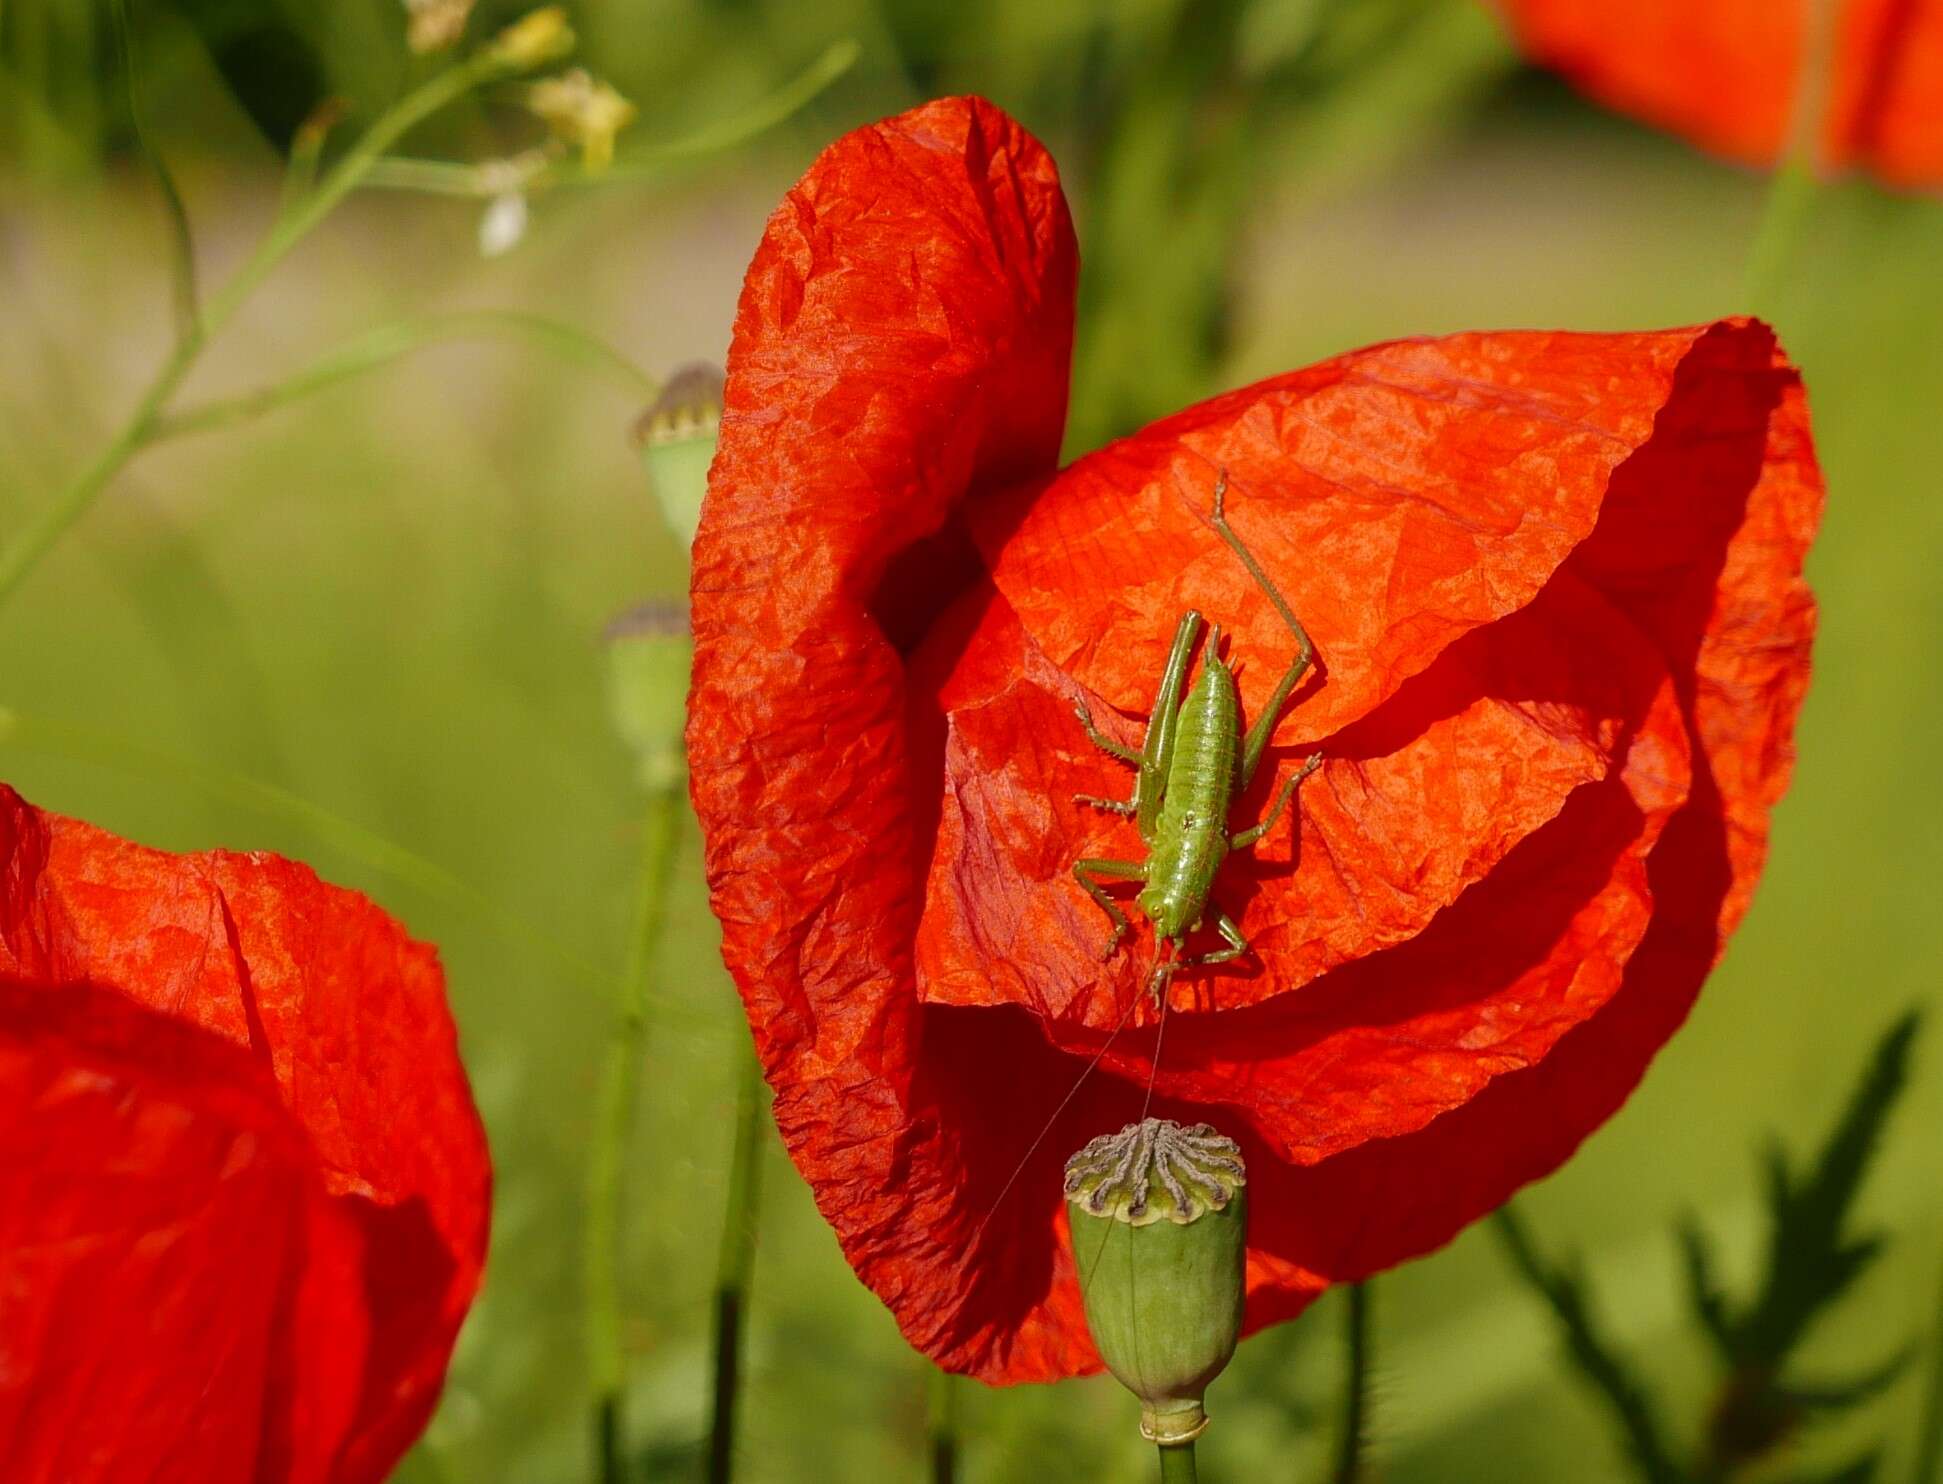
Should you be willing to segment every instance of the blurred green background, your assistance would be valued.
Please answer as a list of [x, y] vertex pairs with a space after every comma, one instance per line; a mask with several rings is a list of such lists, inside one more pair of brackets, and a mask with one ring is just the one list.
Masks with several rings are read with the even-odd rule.
[[[602, 626], [629, 603], [683, 590], [683, 556], [660, 522], [626, 433], [639, 403], [624, 381], [520, 343], [442, 344], [255, 422], [143, 452], [0, 614], [0, 773], [34, 801], [167, 848], [273, 848], [367, 891], [440, 946], [499, 1174], [492, 1263], [438, 1418], [401, 1478], [524, 1481], [587, 1477], [579, 1312], [580, 1188], [600, 1054], [625, 943], [643, 799], [605, 706]], [[197, 366], [185, 400], [246, 392], [374, 324], [434, 309], [523, 308], [584, 326], [653, 371], [723, 354], [740, 276], [768, 211], [822, 145], [845, 129], [942, 92], [982, 91], [1019, 115], [1062, 160], [1086, 263], [1072, 451], [1194, 398], [1379, 338], [1485, 327], [1649, 328], [1735, 312], [1766, 182], [1598, 110], [1518, 62], [1472, 0], [1159, 0], [1063, 5], [1037, 0], [577, 0], [578, 59], [639, 105], [621, 156], [740, 118], [842, 39], [859, 44], [858, 64], [789, 121], [734, 149], [533, 198], [525, 240], [492, 260], [478, 252], [479, 199], [359, 193], [280, 269]], [[1943, 205], [1848, 182], [1822, 192], [1770, 310], [1806, 377], [1832, 495], [1811, 570], [1824, 607], [1816, 679], [1765, 885], [1724, 966], [1631, 1105], [1522, 1207], [1549, 1250], [1583, 1252], [1606, 1315], [1690, 1436], [1706, 1408], [1704, 1354], [1683, 1318], [1670, 1220], [1691, 1208], [1722, 1237], [1730, 1282], [1753, 1273], [1763, 1232], [1754, 1151], [1767, 1129], [1801, 1150], [1831, 1122], [1872, 1041], [1901, 1008], [1937, 998], [1943, 839], [1936, 761], [1943, 734]], [[169, 344], [167, 235], [158, 194], [134, 147], [108, 11], [85, 0], [0, 0], [0, 536], [40, 509], [124, 418]], [[742, 1021], [719, 964], [691, 837], [660, 962], [626, 1231], [632, 1420], [650, 1477], [681, 1477], [705, 1428], [707, 1329]], [[274, 212], [287, 133], [327, 93], [367, 120], [433, 64], [407, 55], [399, 0], [160, 0], [133, 6], [143, 103], [191, 214], [206, 287], [237, 265]], [[1378, 1283], [1377, 1473], [1396, 1481], [1624, 1479], [1603, 1413], [1565, 1370], [1547, 1318], [1483, 1231]], [[748, 1481], [920, 1476], [927, 1368], [852, 1274], [769, 1135], [739, 1475]], [[1933, 1322], [1943, 1230], [1943, 1052], [1926, 1043], [1862, 1204], [1894, 1246], [1814, 1338], [1812, 1359], [1831, 1373], [1874, 1361]], [[1250, 1342], [1215, 1391], [1202, 1465], [1211, 1479], [1316, 1478], [1338, 1380], [1338, 1299]], [[996, 1392], [964, 1387], [965, 1479], [1147, 1478], [1153, 1462], [1111, 1382]], [[411, 153], [479, 161], [530, 143], [531, 124], [489, 91], [412, 136]], [[1877, 1437], [1906, 1477], [1921, 1367], [1791, 1461], [1846, 1458]], [[459, 887], [360, 842], [361, 829], [449, 871]], [[481, 3], [470, 34], [484, 37], [518, 8]], [[260, 782], [331, 816], [281, 805]]]

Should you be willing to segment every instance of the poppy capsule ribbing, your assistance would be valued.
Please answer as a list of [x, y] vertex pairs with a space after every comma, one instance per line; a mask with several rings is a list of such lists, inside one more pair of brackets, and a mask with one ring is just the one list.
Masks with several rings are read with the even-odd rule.
[[1238, 1146], [1205, 1123], [1191, 1126], [1150, 1118], [1092, 1140], [1066, 1163], [1065, 1189], [1088, 1326], [1108, 1370], [1142, 1401], [1142, 1434], [1163, 1447], [1189, 1444], [1206, 1428], [1205, 1390], [1231, 1359], [1238, 1341], [1243, 1310], [1247, 1179]]

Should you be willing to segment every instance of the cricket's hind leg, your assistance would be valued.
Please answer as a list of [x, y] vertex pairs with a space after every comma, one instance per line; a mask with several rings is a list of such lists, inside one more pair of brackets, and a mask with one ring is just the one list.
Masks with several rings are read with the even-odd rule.
[[1311, 756], [1296, 773], [1286, 780], [1277, 795], [1267, 816], [1256, 825], [1235, 834], [1230, 838], [1230, 849], [1236, 851], [1247, 849], [1259, 841], [1275, 824], [1298, 786], [1321, 765], [1322, 755], [1318, 753]]

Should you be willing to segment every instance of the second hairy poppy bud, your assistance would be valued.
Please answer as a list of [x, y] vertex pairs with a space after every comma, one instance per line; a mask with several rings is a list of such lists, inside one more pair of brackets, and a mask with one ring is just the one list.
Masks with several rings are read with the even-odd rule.
[[678, 787], [687, 774], [682, 734], [693, 647], [685, 604], [663, 600], [643, 603], [616, 617], [606, 628], [610, 709], [614, 724], [634, 756], [641, 785], [651, 792]]
[[1151, 1118], [1092, 1140], [1066, 1163], [1065, 1193], [1089, 1330], [1110, 1372], [1142, 1401], [1142, 1433], [1163, 1447], [1190, 1443], [1205, 1427], [1204, 1390], [1229, 1362], [1238, 1341], [1243, 1307], [1246, 1216], [1246, 1173], [1238, 1146], [1205, 1123], [1191, 1126]]

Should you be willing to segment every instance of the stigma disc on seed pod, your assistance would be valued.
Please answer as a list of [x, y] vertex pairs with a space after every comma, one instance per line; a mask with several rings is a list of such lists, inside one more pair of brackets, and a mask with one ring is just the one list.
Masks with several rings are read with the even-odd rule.
[[1189, 1443], [1206, 1427], [1205, 1390], [1233, 1355], [1239, 1337], [1245, 1284], [1246, 1174], [1238, 1146], [1207, 1124], [1187, 1125], [1151, 1117], [1090, 1141], [1066, 1162], [1065, 1195], [1088, 1327], [1109, 1371], [1142, 1401], [1142, 1434], [1163, 1446]]

